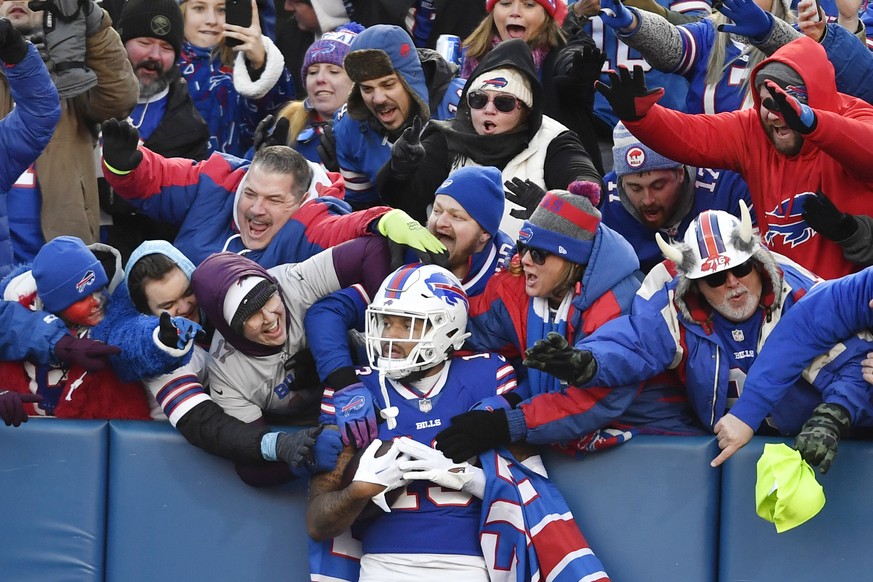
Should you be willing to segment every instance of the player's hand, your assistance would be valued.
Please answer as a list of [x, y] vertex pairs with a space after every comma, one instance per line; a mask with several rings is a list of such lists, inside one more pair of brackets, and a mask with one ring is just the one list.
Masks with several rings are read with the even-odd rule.
[[649, 90], [645, 84], [645, 77], [641, 65], [635, 65], [632, 73], [622, 64], [617, 72], [612, 70], [607, 73], [611, 81], [611, 85], [607, 85], [598, 80], [595, 84], [596, 89], [603, 95], [610, 104], [616, 116], [623, 121], [634, 121], [643, 117], [660, 98], [664, 93], [664, 88]]
[[737, 451], [748, 443], [754, 434], [754, 429], [750, 427], [734, 415], [730, 414], [726, 414], [714, 425], [714, 430], [721, 452], [716, 458], [711, 461], [711, 467], [717, 467], [729, 458]]
[[358, 449], [365, 449], [378, 435], [376, 411], [371, 392], [360, 382], [348, 386], [335, 392], [332, 397], [337, 424], [343, 444], [353, 446]]
[[362, 454], [353, 482], [363, 482], [385, 487], [382, 491], [372, 497], [372, 501], [385, 512], [389, 513], [390, 509], [385, 498], [385, 493], [395, 488], [404, 486], [407, 482], [403, 477], [399, 463], [407, 458], [399, 449], [396, 442], [393, 442], [389, 450], [381, 456], [377, 458], [376, 453], [382, 445], [382, 440], [374, 439]]
[[398, 447], [401, 452], [409, 456], [408, 460], [401, 461], [399, 465], [403, 473], [403, 479], [408, 481], [419, 480], [429, 481], [446, 488], [458, 491], [463, 491], [474, 495], [481, 499], [484, 495], [484, 475], [481, 469], [473, 466], [466, 462], [456, 463], [447, 458], [439, 451], [406, 437], [402, 437], [397, 440]]

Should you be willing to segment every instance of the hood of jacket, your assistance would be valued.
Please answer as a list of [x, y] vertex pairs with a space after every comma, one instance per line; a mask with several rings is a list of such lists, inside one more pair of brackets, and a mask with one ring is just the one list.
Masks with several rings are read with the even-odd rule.
[[520, 39], [514, 39], [499, 43], [496, 47], [485, 55], [469, 77], [465, 85], [461, 96], [456, 115], [456, 119], [465, 126], [472, 128], [472, 122], [469, 105], [467, 103], [467, 95], [474, 80], [492, 70], [504, 68], [513, 68], [522, 73], [528, 81], [532, 94], [533, 105], [527, 118], [529, 126], [527, 133], [530, 140], [539, 131], [542, 121], [543, 88], [539, 80], [531, 51], [527, 43]]
[[[243, 277], [252, 276], [262, 277], [277, 285], [277, 280], [264, 268], [246, 257], [228, 252], [211, 254], [195, 269], [191, 280], [194, 292], [200, 306], [207, 318], [228, 342], [243, 354], [254, 357], [270, 355], [280, 352], [284, 346], [265, 346], [249, 340], [242, 335], [234, 332], [224, 317], [224, 300], [230, 287]], [[287, 312], [287, 304], [280, 286], [279, 293]], [[286, 316], [286, 330], [288, 320]]]
[[575, 306], [581, 310], [587, 309], [604, 294], [625, 283], [630, 284], [629, 291], [631, 297], [636, 292], [641, 278], [638, 274], [639, 268], [639, 260], [631, 244], [617, 232], [600, 222], [598, 226], [590, 257], [582, 277], [580, 294], [574, 299]]
[[366, 121], [371, 115], [364, 102], [360, 90], [359, 83], [396, 73], [418, 107], [422, 121], [427, 121], [430, 117], [428, 90], [424, 72], [418, 53], [408, 33], [398, 26], [390, 25], [376, 25], [366, 29], [355, 37], [351, 44], [350, 51], [344, 61], [344, 67], [350, 78], [354, 83], [347, 102], [347, 113], [355, 120]]

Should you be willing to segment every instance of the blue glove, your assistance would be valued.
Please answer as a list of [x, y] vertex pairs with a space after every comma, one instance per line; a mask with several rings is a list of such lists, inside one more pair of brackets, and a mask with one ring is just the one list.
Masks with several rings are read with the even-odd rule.
[[599, 13], [602, 21], [607, 25], [614, 29], [622, 30], [631, 27], [633, 23], [633, 13], [618, 0], [601, 0], [601, 9]]
[[339, 432], [330, 428], [325, 428], [318, 437], [314, 445], [311, 449], [309, 457], [306, 463], [307, 470], [311, 474], [333, 471], [336, 467], [338, 457], [343, 447], [343, 443]]
[[343, 444], [354, 446], [358, 449], [366, 448], [378, 435], [376, 411], [371, 392], [361, 383], [354, 383], [334, 393], [333, 398], [336, 420]]
[[725, 0], [721, 5], [714, 3], [716, 9], [731, 20], [734, 24], [721, 24], [717, 27], [719, 31], [744, 36], [753, 40], [764, 40], [770, 33], [774, 25], [772, 16], [759, 7], [753, 0]]
[[162, 344], [168, 347], [181, 350], [186, 348], [189, 342], [203, 332], [203, 327], [192, 321], [182, 317], [173, 317], [166, 311], [160, 315], [158, 338]]

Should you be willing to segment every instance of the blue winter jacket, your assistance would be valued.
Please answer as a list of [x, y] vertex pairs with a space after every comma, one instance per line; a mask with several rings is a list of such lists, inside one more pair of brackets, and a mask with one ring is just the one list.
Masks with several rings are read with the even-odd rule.
[[3, 65], [3, 73], [6, 77], [15, 107], [0, 123], [0, 149], [3, 153], [3, 162], [0, 166], [0, 276], [5, 275], [11, 268], [14, 261], [13, 250], [10, 238], [6, 199], [7, 193], [24, 171], [34, 163], [51, 139], [61, 111], [58, 95], [47, 69], [35, 47], [28, 43], [28, 50], [24, 59], [14, 66]]
[[[795, 383], [815, 375], [815, 385], [822, 385], [822, 397], [825, 402], [840, 404], [849, 411], [853, 426], [873, 426], [873, 388], [862, 378], [858, 361], [873, 349], [869, 333], [873, 328], [873, 310], [868, 305], [873, 296], [873, 266], [862, 271], [837, 279], [819, 283], [784, 316], [767, 340], [746, 380], [743, 395], [730, 412], [750, 425], [767, 414]], [[833, 372], [833, 358], [846, 363], [846, 369], [837, 374]]]

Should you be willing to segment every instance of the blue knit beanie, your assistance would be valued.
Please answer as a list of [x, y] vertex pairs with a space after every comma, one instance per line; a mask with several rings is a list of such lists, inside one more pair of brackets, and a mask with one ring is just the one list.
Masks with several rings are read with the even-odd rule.
[[617, 178], [630, 174], [647, 172], [655, 170], [676, 168], [683, 164], [669, 159], [657, 153], [642, 143], [620, 122], [614, 128], [613, 137], [614, 145], [613, 149], [614, 169]]
[[481, 227], [493, 237], [498, 231], [504, 210], [505, 198], [501, 171], [496, 168], [488, 166], [466, 166], [453, 171], [448, 177], [437, 189], [435, 194], [443, 194], [451, 197], [457, 201], [473, 219], [477, 221]]
[[102, 264], [79, 238], [70, 236], [60, 236], [43, 245], [32, 262], [32, 273], [36, 283], [38, 295], [42, 300], [46, 310], [51, 313], [57, 314], [91, 294], [100, 290], [108, 285], [108, 279]]

